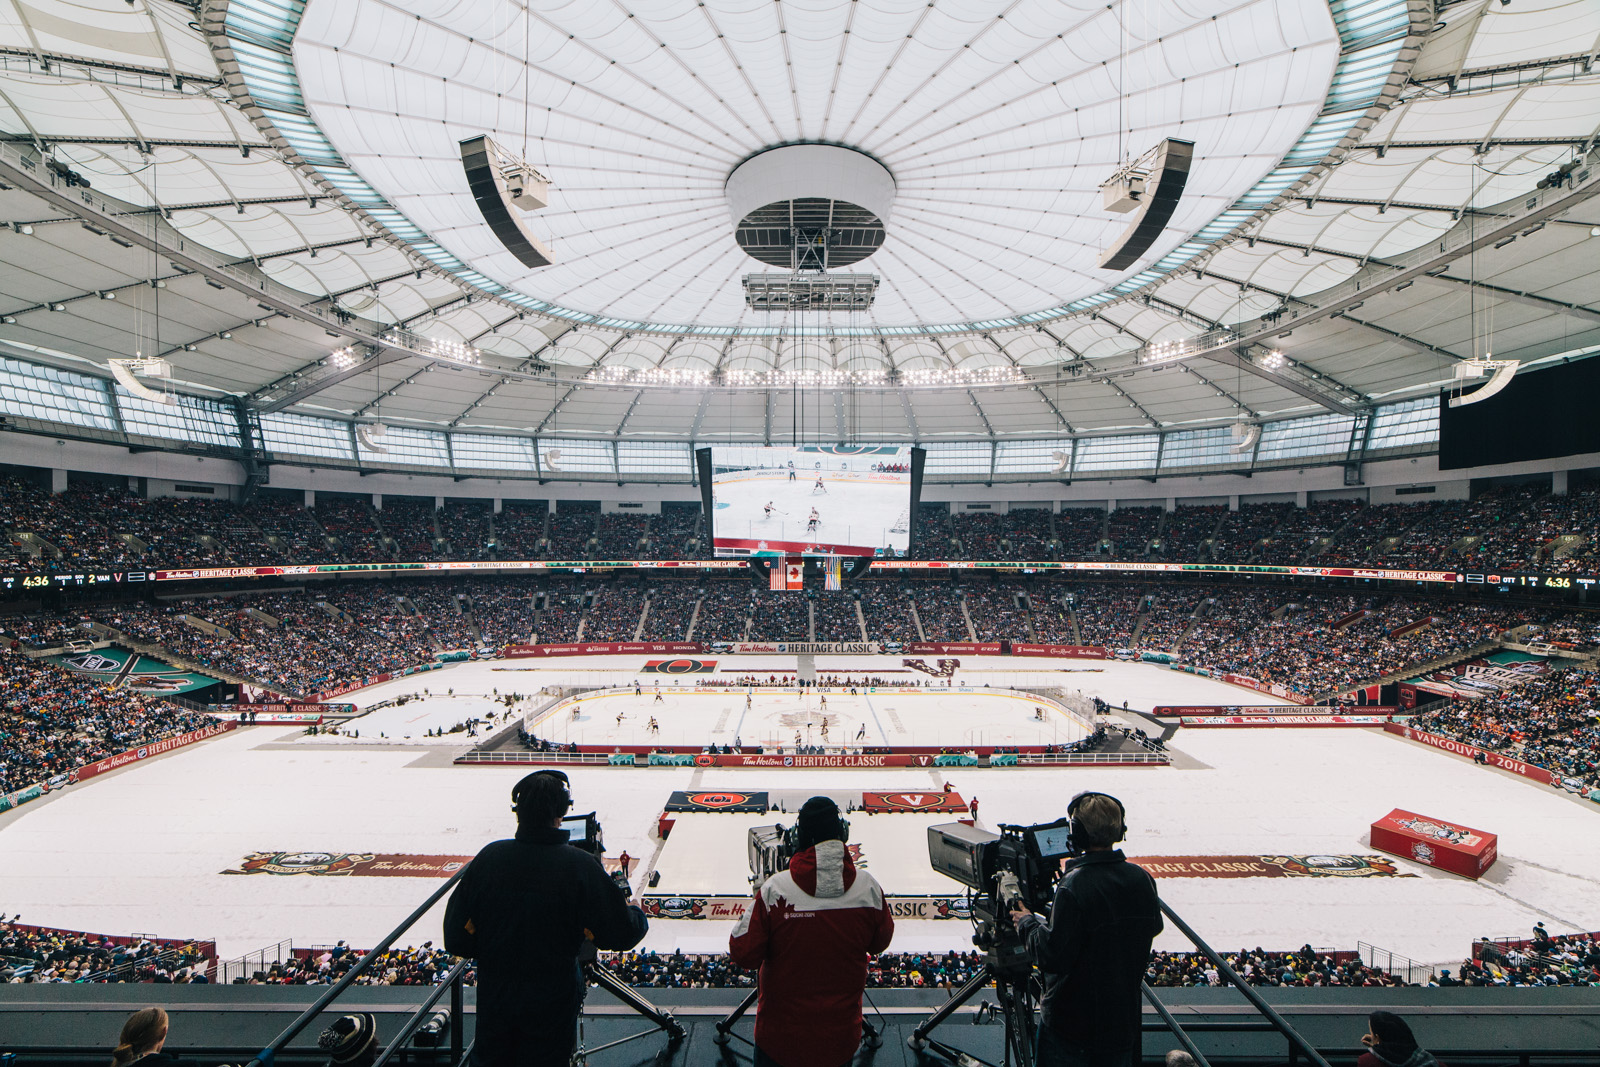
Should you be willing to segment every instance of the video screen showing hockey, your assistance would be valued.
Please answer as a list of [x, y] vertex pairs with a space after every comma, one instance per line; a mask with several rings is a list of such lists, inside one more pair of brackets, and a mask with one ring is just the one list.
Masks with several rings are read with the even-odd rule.
[[771, 552], [847, 555], [904, 555], [908, 551], [911, 507], [911, 451], [910, 447], [809, 445], [793, 447], [728, 446], [712, 448], [715, 552], [719, 557]]

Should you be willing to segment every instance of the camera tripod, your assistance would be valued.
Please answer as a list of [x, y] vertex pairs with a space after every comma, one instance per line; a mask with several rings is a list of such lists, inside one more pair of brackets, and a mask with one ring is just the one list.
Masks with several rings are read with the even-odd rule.
[[583, 1022], [585, 1015], [580, 1012], [579, 1041], [572, 1060], [574, 1065], [586, 1064], [589, 1055], [660, 1032], [667, 1034], [669, 1050], [675, 1048], [686, 1035], [686, 1030], [671, 1013], [658, 1008], [625, 983], [613, 972], [600, 963], [592, 942], [586, 942], [579, 958], [585, 979], [584, 998], [586, 1002], [588, 985], [592, 982], [610, 993], [632, 1011], [654, 1024], [651, 1028], [590, 1048], [584, 1045]]
[[[745, 1013], [756, 1003], [759, 993], [759, 988], [752, 988], [738, 1005], [726, 1016], [715, 1024], [715, 1033], [712, 1039], [717, 1046], [727, 1046], [731, 1038], [737, 1037], [741, 1040], [747, 1040], [740, 1035], [733, 1033], [732, 1028]], [[862, 1022], [862, 1042], [867, 1048], [875, 1049], [881, 1046], [883, 1033], [864, 1018]]]
[[987, 963], [954, 993], [950, 999], [914, 1029], [907, 1040], [908, 1046], [919, 1051], [929, 1049], [956, 1064], [969, 1067], [974, 1064], [995, 1067], [988, 1062], [929, 1036], [932, 1031], [993, 980], [1005, 1031], [1004, 1063], [1018, 1067], [1033, 1067], [1034, 996], [1030, 987], [1031, 971], [1018, 976], [1008, 977]]

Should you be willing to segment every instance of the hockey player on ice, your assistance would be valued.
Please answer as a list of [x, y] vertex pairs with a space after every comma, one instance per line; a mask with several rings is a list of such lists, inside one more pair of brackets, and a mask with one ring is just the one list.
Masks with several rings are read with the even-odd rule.
[[814, 496], [819, 491], [826, 494], [827, 492], [822, 475], [818, 474], [812, 490]]
[[817, 531], [820, 524], [820, 515], [816, 509], [812, 508], [808, 519], [807, 528], [807, 533], [813, 533]]
[[769, 500], [763, 507], [764, 515], [764, 519], [770, 520], [773, 512], [775, 510], [773, 502]]

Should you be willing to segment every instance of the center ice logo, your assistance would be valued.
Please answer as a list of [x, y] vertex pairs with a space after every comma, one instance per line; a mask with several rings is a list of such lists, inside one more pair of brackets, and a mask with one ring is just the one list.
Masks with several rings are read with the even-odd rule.
[[689, 802], [706, 807], [715, 808], [722, 808], [735, 806], [747, 803], [750, 799], [749, 794], [737, 793], [695, 793], [688, 797]]

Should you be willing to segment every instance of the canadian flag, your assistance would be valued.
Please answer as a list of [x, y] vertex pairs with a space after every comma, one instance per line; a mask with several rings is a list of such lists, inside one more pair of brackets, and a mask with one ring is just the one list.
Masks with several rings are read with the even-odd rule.
[[787, 585], [789, 589], [798, 589], [803, 588], [804, 565], [800, 563], [786, 563]]

